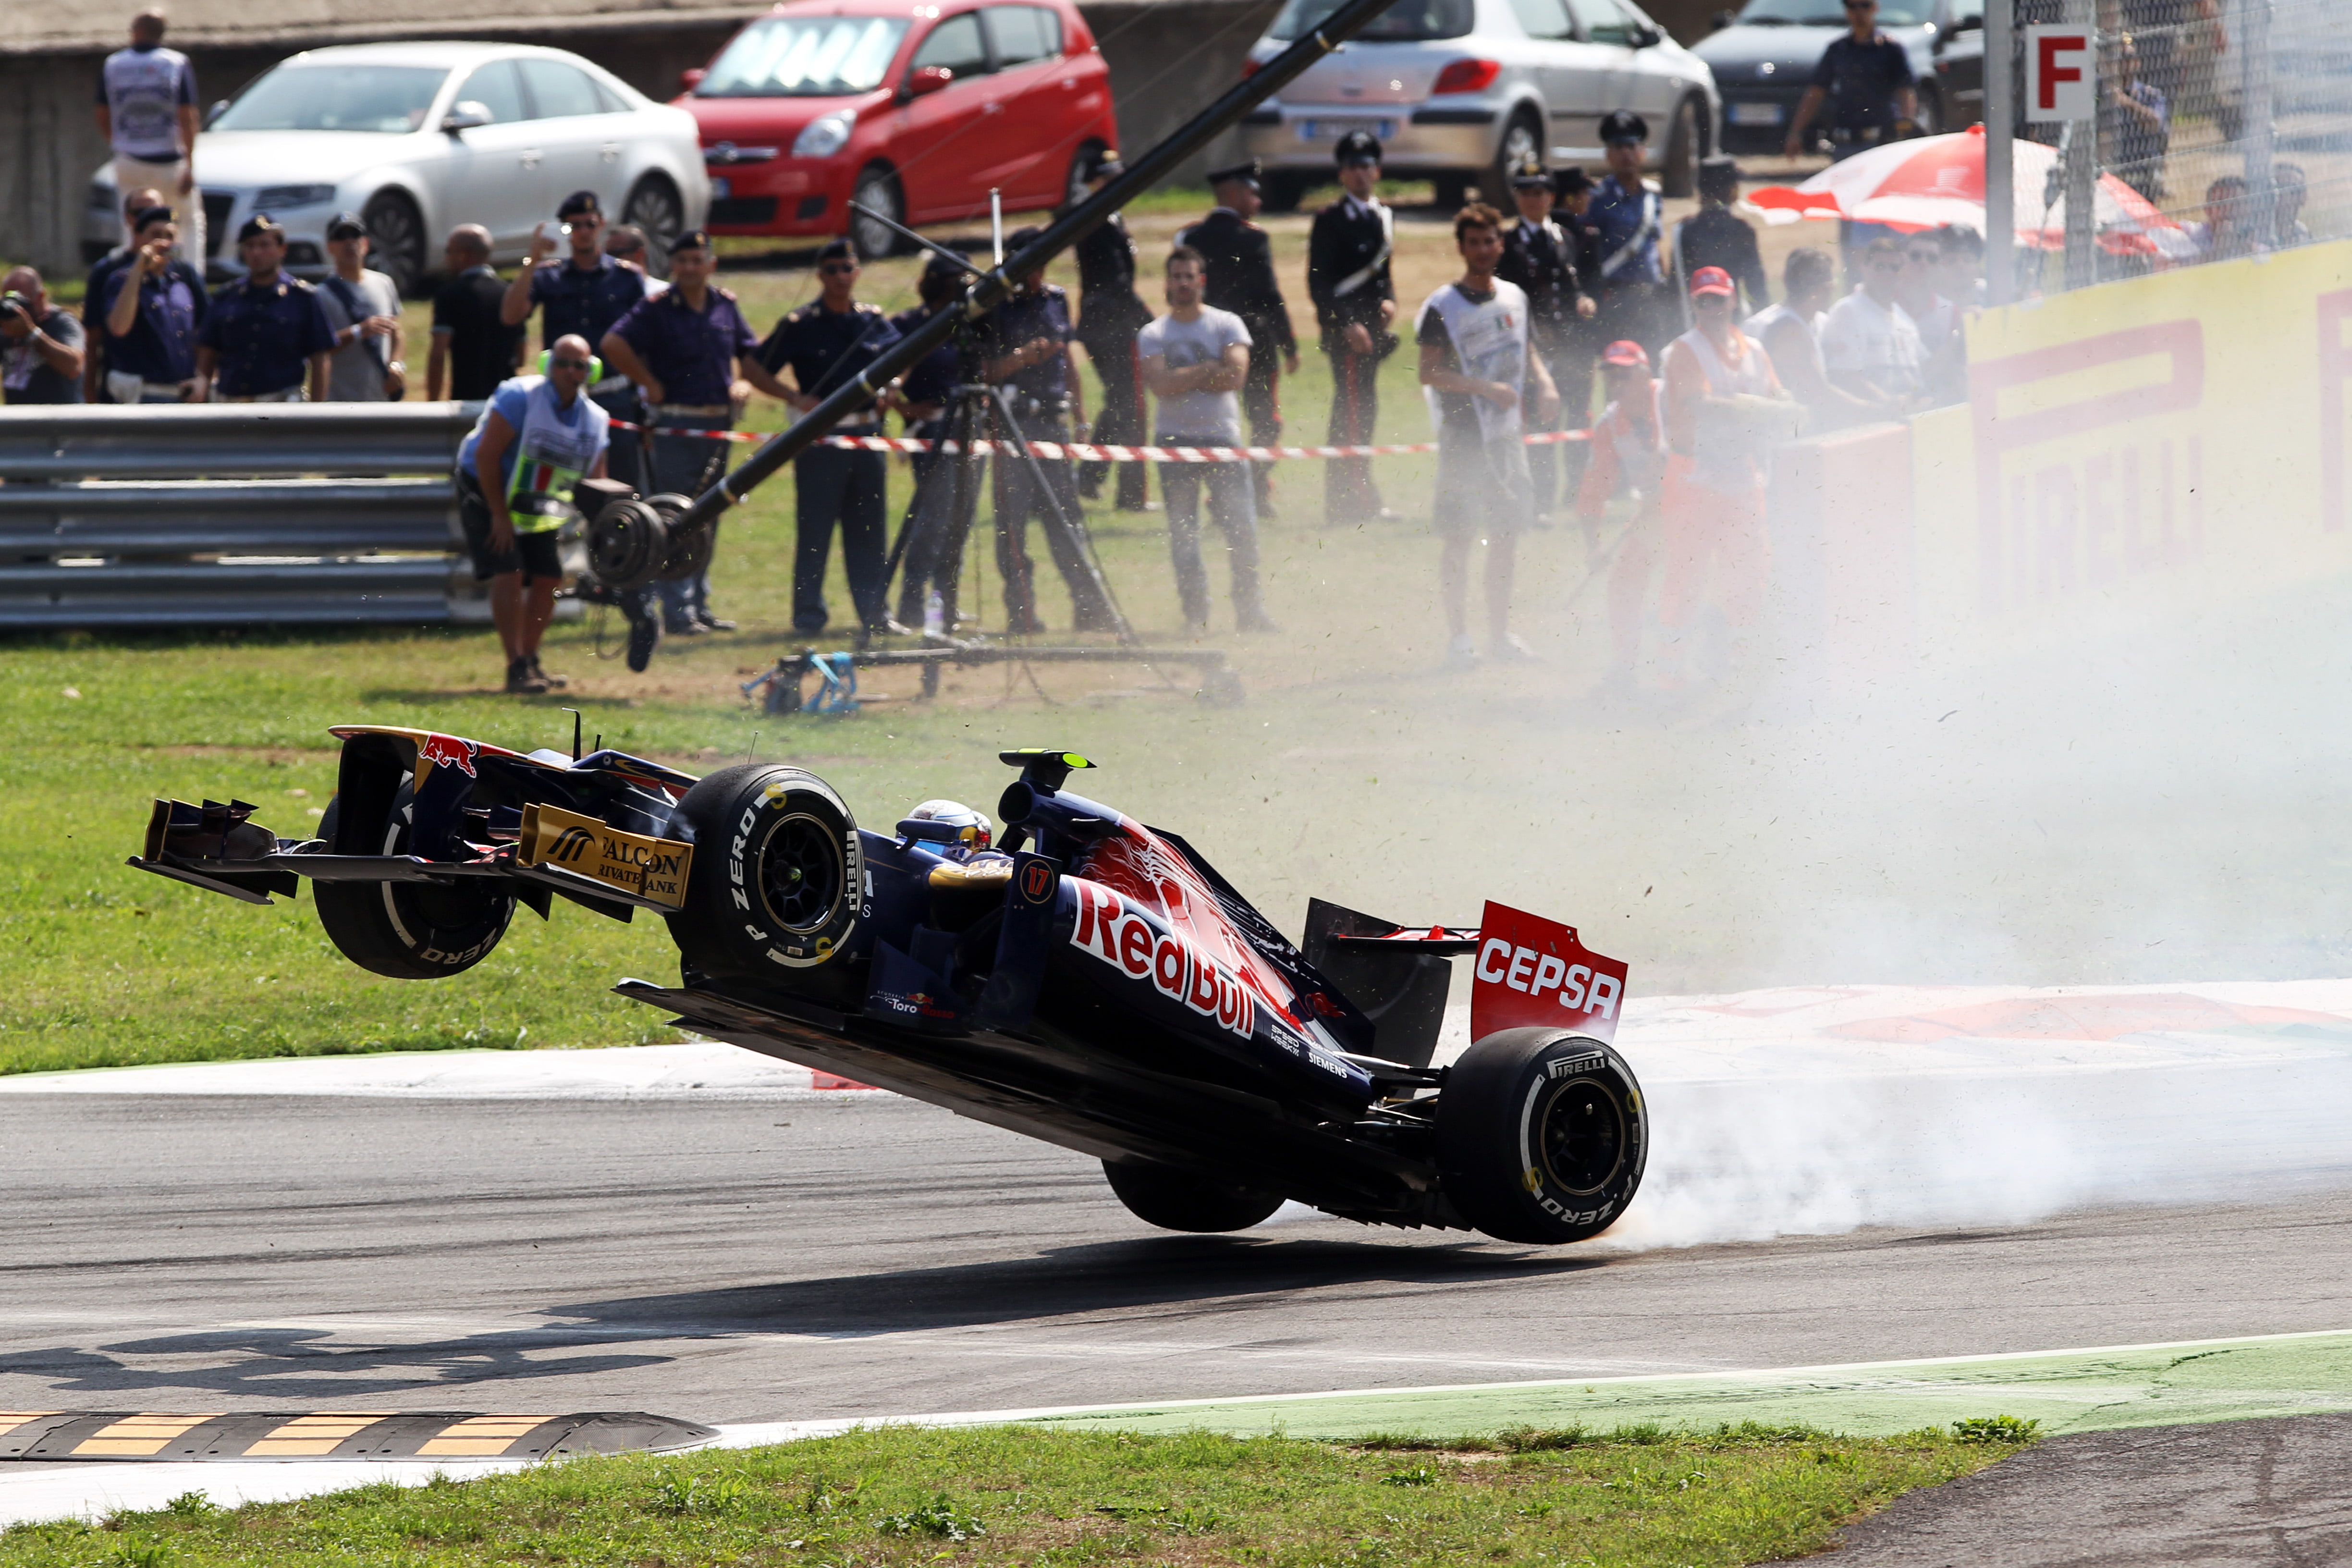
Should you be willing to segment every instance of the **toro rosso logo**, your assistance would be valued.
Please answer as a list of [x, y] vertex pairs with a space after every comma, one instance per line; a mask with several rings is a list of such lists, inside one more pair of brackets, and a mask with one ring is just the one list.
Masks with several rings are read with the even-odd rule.
[[1251, 1037], [1255, 1024], [1255, 1000], [1236, 975], [1180, 935], [1160, 932], [1117, 893], [1087, 879], [1073, 878], [1069, 882], [1076, 893], [1077, 913], [1070, 940], [1074, 946], [1139, 982], [1150, 982], [1160, 993], [1245, 1039]]
[[446, 734], [433, 733], [426, 736], [418, 745], [418, 762], [421, 769], [425, 764], [455, 766], [469, 777], [478, 777], [474, 759], [478, 750], [474, 742]]

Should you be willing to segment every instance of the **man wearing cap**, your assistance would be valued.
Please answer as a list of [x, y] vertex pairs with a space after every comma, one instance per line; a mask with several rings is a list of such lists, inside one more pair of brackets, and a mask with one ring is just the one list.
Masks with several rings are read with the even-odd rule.
[[[1506, 232], [1504, 254], [1495, 275], [1517, 285], [1528, 300], [1531, 358], [1541, 361], [1556, 389], [1572, 350], [1572, 336], [1581, 322], [1594, 315], [1594, 303], [1583, 291], [1573, 260], [1573, 243], [1550, 217], [1555, 190], [1550, 174], [1532, 160], [1515, 174], [1512, 184], [1519, 218]], [[1530, 446], [1528, 452], [1535, 511], [1538, 519], [1548, 515], [1559, 492], [1557, 445]], [[1558, 429], [1558, 415], [1551, 421], [1530, 423], [1531, 431]]]
[[[887, 458], [881, 451], [853, 450], [818, 443], [794, 458], [797, 532], [793, 581], [793, 625], [798, 634], [820, 633], [830, 620], [823, 588], [833, 531], [839, 525], [845, 573], [858, 621], [861, 644], [877, 635], [904, 635], [908, 628], [888, 615], [885, 570]], [[835, 237], [818, 251], [821, 298], [783, 316], [759, 350], [759, 363], [771, 374], [790, 370], [795, 389], [787, 399], [796, 413], [804, 414], [862, 374], [875, 360], [899, 342], [899, 333], [878, 306], [854, 298], [860, 264], [851, 240]], [[832, 434], [843, 437], [879, 437], [884, 405], [879, 400], [839, 421]]]
[[110, 402], [103, 380], [107, 370], [105, 317], [108, 278], [136, 257], [138, 220], [142, 214], [161, 205], [170, 210], [161, 191], [147, 185], [122, 192], [121, 213], [125, 239], [93, 263], [87, 272], [81, 318], [88, 347], [83, 375], [84, 402]]
[[1832, 159], [1840, 161], [1879, 142], [1913, 133], [1916, 110], [1916, 78], [1905, 47], [1877, 28], [1877, 0], [1842, 0], [1849, 32], [1828, 44], [1792, 119], [1783, 152], [1792, 159], [1811, 151], [1807, 134], [1825, 101], [1829, 106]]
[[[1592, 410], [1596, 359], [1604, 340], [1597, 321], [1601, 255], [1598, 232], [1586, 218], [1596, 187], [1581, 166], [1568, 166], [1555, 175], [1552, 217], [1569, 240], [1580, 287], [1596, 303], [1595, 319], [1580, 319], [1570, 329], [1568, 350], [1549, 366], [1560, 398], [1563, 428], [1586, 427]], [[1584, 444], [1570, 444], [1562, 451], [1563, 493], [1578, 489], [1588, 453]]]
[[196, 184], [193, 153], [202, 121], [194, 68], [185, 55], [162, 46], [167, 20], [160, 8], [142, 8], [131, 23], [131, 46], [107, 57], [101, 67], [95, 111], [98, 132], [111, 146], [113, 174], [119, 189], [155, 186], [173, 211], [183, 241], [182, 258], [202, 268], [207, 255], [205, 216]]
[[[1735, 311], [1736, 287], [1727, 271], [1712, 267], [1696, 269], [1688, 287], [1694, 327], [1673, 341], [1664, 356], [1663, 413], [1669, 452], [1663, 485], [1665, 574], [1659, 615], [1671, 641], [1661, 652], [1663, 680], [1672, 686], [1682, 679], [1703, 605], [1717, 607], [1734, 635], [1752, 625], [1760, 607], [1770, 563], [1765, 523], [1765, 453], [1772, 442], [1793, 435], [1802, 413], [1783, 391], [1764, 347], [1741, 331]], [[1727, 672], [1727, 658], [1717, 658], [1707, 675]]]
[[562, 574], [557, 546], [558, 531], [570, 514], [572, 492], [582, 479], [604, 475], [610, 417], [583, 395], [595, 365], [587, 343], [577, 336], [562, 336], [549, 348], [545, 374], [516, 376], [498, 386], [458, 453], [456, 479], [461, 519], [478, 580], [488, 583], [492, 616], [507, 660], [504, 689], [510, 694], [536, 694], [568, 683], [541, 668], [539, 650]]
[[103, 381], [109, 401], [120, 404], [178, 403], [195, 397], [198, 336], [212, 303], [196, 269], [176, 257], [177, 231], [169, 207], [157, 205], [140, 214], [134, 229], [139, 243], [130, 265], [106, 274], [100, 297], [93, 301], [105, 339], [108, 368]]
[[1606, 339], [1640, 341], [1654, 355], [1673, 331], [1666, 316], [1674, 302], [1660, 308], [1664, 277], [1660, 254], [1664, 201], [1658, 185], [1642, 177], [1648, 126], [1641, 115], [1620, 109], [1602, 118], [1599, 130], [1606, 149], [1608, 174], [1597, 184], [1584, 219], [1595, 230], [1600, 259], [1597, 279], [1588, 279], [1588, 288], [1597, 287], [1600, 331]]
[[[730, 292], [715, 284], [716, 258], [708, 231], [697, 229], [681, 234], [671, 245], [671, 289], [632, 306], [604, 336], [600, 350], [607, 365], [636, 383], [655, 429], [648, 459], [651, 492], [698, 496], [724, 473], [730, 443], [722, 437], [679, 433], [731, 429], [739, 404], [749, 396], [740, 381], [788, 402], [795, 395], [758, 361], [759, 344]], [[660, 613], [655, 616], [645, 590], [631, 603], [630, 668], [642, 671], [661, 637], [733, 628], [709, 610], [708, 570], [691, 581], [659, 584]]]
[[1528, 300], [1517, 286], [1494, 275], [1503, 253], [1503, 220], [1493, 207], [1475, 202], [1456, 216], [1454, 229], [1465, 273], [1428, 298], [1416, 320], [1420, 383], [1433, 393], [1439, 421], [1435, 527], [1441, 537], [1441, 594], [1449, 633], [1447, 662], [1459, 666], [1474, 663], [1479, 655], [1468, 631], [1467, 586], [1471, 547], [1486, 544], [1485, 579], [1491, 653], [1498, 658], [1527, 661], [1536, 657], [1507, 626], [1513, 585], [1517, 536], [1532, 522], [1532, 495], [1523, 437], [1528, 412], [1540, 421], [1555, 413], [1556, 395], [1540, 359], [1528, 352]]
[[[982, 456], [945, 454], [934, 447], [909, 455], [915, 489], [908, 503], [896, 552], [901, 562], [898, 621], [929, 633], [952, 634], [958, 621], [960, 573], [965, 541], [976, 507]], [[963, 391], [962, 354], [952, 339], [937, 346], [902, 376], [897, 400], [907, 437], [936, 443], [949, 437], [950, 407]], [[918, 280], [919, 304], [891, 318], [891, 326], [902, 338], [912, 334], [940, 311], [958, 309], [970, 269], [952, 258], [933, 253]], [[936, 617], [929, 610], [932, 594], [939, 599]]]
[[[1136, 335], [1153, 317], [1136, 290], [1136, 251], [1121, 214], [1115, 212], [1074, 247], [1080, 284], [1077, 335], [1101, 382], [1102, 395], [1091, 437], [1100, 444], [1135, 446], [1144, 443], [1144, 426], [1136, 348]], [[1147, 464], [1138, 461], [1118, 465], [1115, 502], [1120, 510], [1150, 511]], [[1090, 194], [1124, 171], [1116, 151], [1099, 153], [1088, 183]], [[1108, 462], [1088, 461], [1080, 468], [1079, 490], [1088, 500], [1097, 496]]]
[[[1327, 445], [1360, 446], [1373, 443], [1378, 417], [1378, 366], [1400, 343], [1390, 329], [1397, 309], [1390, 263], [1393, 253], [1394, 214], [1375, 194], [1381, 173], [1381, 146], [1369, 132], [1358, 130], [1341, 136], [1335, 149], [1343, 197], [1315, 215], [1308, 240], [1307, 287], [1321, 332], [1321, 347], [1332, 363], [1333, 397]], [[1328, 525], [1395, 517], [1381, 502], [1369, 458], [1331, 458], [1325, 463], [1325, 514]]]
[[[1078, 503], [1074, 470], [1068, 460], [1000, 450], [993, 466], [997, 555], [1012, 636], [1034, 635], [1047, 629], [1036, 611], [1033, 563], [1025, 546], [1027, 524], [1034, 517], [1043, 525], [1050, 552], [1072, 597], [1076, 630], [1116, 630], [1118, 622], [1096, 570]], [[1068, 348], [1072, 336], [1066, 291], [1046, 282], [1041, 268], [1016, 280], [1016, 292], [982, 321], [979, 337], [983, 379], [997, 388], [1000, 416], [1009, 408], [1016, 434], [1024, 441], [1066, 442], [1071, 421], [1083, 422], [1076, 368]], [[1044, 233], [1037, 227], [1024, 227], [1006, 238], [1006, 254], [1015, 254]]]
[[312, 286], [284, 274], [285, 232], [266, 214], [255, 214], [240, 229], [237, 247], [247, 275], [217, 290], [197, 335], [196, 399], [232, 402], [298, 402], [307, 400], [325, 401], [334, 336]]
[[[569, 255], [551, 261], [560, 241], [542, 223], [534, 228], [527, 261], [501, 296], [500, 319], [508, 327], [525, 326], [533, 309], [541, 309], [541, 342], [549, 347], [561, 336], [577, 335], [592, 345], [600, 343], [614, 323], [646, 295], [644, 275], [605, 253], [606, 226], [596, 192], [583, 188], [570, 195], [557, 206], [557, 226]], [[640, 427], [646, 423], [642, 405], [630, 378], [615, 371], [587, 389], [588, 395], [615, 419]], [[610, 476], [646, 493], [654, 493], [645, 481], [643, 429], [618, 431], [607, 461]]]
[[1727, 272], [1747, 295], [1742, 315], [1761, 310], [1769, 300], [1769, 285], [1755, 230], [1731, 209], [1738, 195], [1739, 171], [1733, 157], [1717, 154], [1702, 160], [1697, 180], [1700, 211], [1674, 226], [1672, 253], [1677, 275], [1685, 280], [1702, 268], [1716, 267]]
[[401, 357], [400, 300], [390, 279], [363, 266], [372, 242], [360, 216], [345, 211], [330, 221], [325, 234], [333, 268], [320, 285], [319, 298], [337, 345], [331, 361], [328, 396], [334, 401], [399, 401], [405, 392], [405, 367]]
[[[1270, 446], [1279, 442], [1283, 426], [1278, 400], [1278, 377], [1282, 368], [1296, 375], [1300, 363], [1287, 310], [1276, 275], [1268, 236], [1250, 220], [1261, 210], [1259, 162], [1255, 159], [1208, 174], [1218, 205], [1204, 219], [1176, 235], [1175, 244], [1192, 246], [1207, 261], [1206, 305], [1238, 315], [1251, 333], [1250, 371], [1242, 394], [1251, 445]], [[1261, 516], [1273, 515], [1270, 462], [1253, 462], [1255, 506]]]

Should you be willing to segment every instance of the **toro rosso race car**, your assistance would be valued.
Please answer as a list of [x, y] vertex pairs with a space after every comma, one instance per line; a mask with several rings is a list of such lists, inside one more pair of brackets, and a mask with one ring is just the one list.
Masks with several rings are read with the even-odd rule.
[[[344, 726], [337, 795], [312, 840], [282, 839], [250, 821], [249, 805], [156, 801], [138, 868], [256, 903], [310, 881], [326, 934], [357, 965], [398, 979], [446, 978], [478, 963], [505, 935], [518, 902], [546, 917], [558, 897], [622, 921], [642, 909], [666, 918], [682, 959], [677, 985], [626, 980], [617, 989], [708, 1037], [902, 1093], [1099, 1158], [1115, 1194], [1145, 1222], [1186, 1232], [1242, 1230], [1291, 1199], [1362, 1223], [1473, 1228], [1510, 1243], [1560, 1244], [1596, 1236], [1623, 1214], [1642, 1178], [1648, 1140], [1636, 1078], [1612, 1046], [1625, 966], [1585, 950], [1572, 928], [1489, 903], [1481, 928], [1407, 927], [1310, 900], [1302, 952], [1182, 839], [1066, 789], [1085, 758], [1045, 749], [1002, 753], [1020, 773], [1000, 799], [1001, 840], [981, 812], [929, 801], [886, 834], [861, 829], [836, 792], [810, 772], [781, 763], [733, 765], [701, 779], [614, 751], [519, 752], [417, 729]], [[1473, 1046], [1450, 1066], [1432, 1067], [1455, 954], [1474, 954]]]

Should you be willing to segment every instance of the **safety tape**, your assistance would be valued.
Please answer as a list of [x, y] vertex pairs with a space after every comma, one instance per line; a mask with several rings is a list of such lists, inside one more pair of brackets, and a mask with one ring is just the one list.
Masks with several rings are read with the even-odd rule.
[[[1252, 460], [1353, 458], [1431, 453], [1440, 449], [1435, 442], [1364, 446], [1162, 447], [1030, 441], [1028, 450], [1047, 460], [1177, 463], [1214, 463]], [[841, 448], [907, 453], [958, 453], [965, 449], [961, 443], [912, 437], [833, 436], [821, 438], [818, 444]], [[654, 434], [707, 439], [760, 442], [772, 438], [769, 433], [658, 427]], [[1522, 439], [1528, 446], [1590, 441], [1589, 430], [1528, 433]], [[1008, 442], [982, 440], [971, 443], [969, 449], [976, 455], [1020, 449]], [[641, 430], [649, 428], [615, 418], [610, 423], [616, 428]]]

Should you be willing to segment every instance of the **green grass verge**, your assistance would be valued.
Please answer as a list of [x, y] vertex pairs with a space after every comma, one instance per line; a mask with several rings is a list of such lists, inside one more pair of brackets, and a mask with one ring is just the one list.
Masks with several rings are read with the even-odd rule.
[[1515, 1431], [1481, 1440], [1371, 1439], [1343, 1445], [1276, 1437], [1047, 1434], [1020, 1427], [875, 1430], [761, 1449], [570, 1462], [499, 1479], [407, 1489], [383, 1484], [298, 1502], [214, 1510], [193, 1495], [166, 1509], [79, 1523], [17, 1527], [0, 1535], [0, 1564], [11, 1568], [273, 1563], [915, 1564], [1241, 1563], [1286, 1565], [1531, 1564], [1735, 1565], [1821, 1550], [1838, 1528], [1911, 1490], [1977, 1471], [2032, 1440], [2030, 1429], [1997, 1419], [1879, 1439], [1840, 1438], [1804, 1428], [1725, 1427], [1706, 1435], [1636, 1427], [1608, 1433]]

